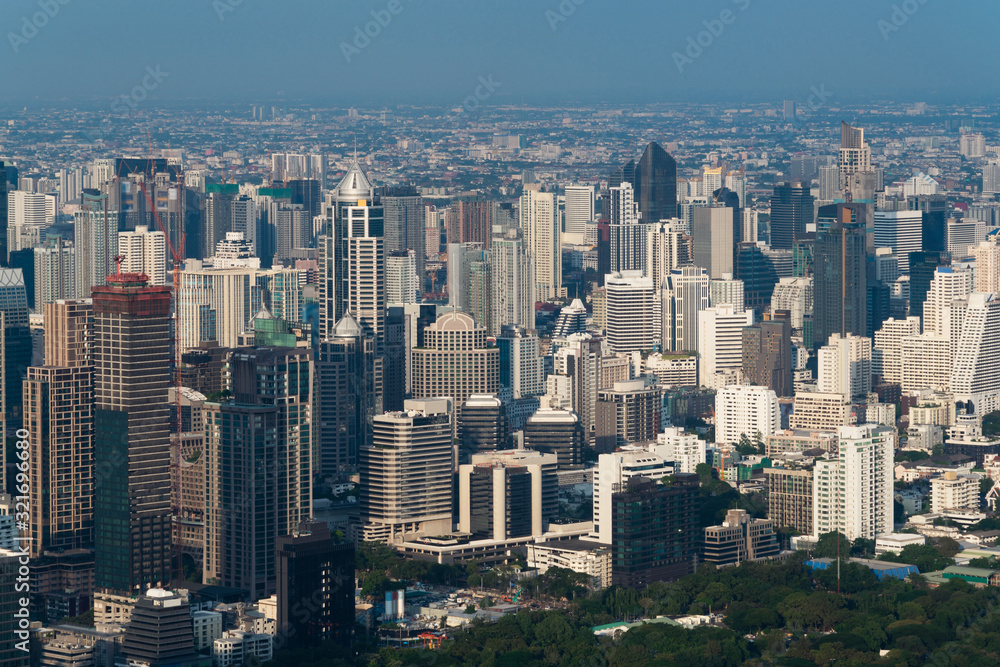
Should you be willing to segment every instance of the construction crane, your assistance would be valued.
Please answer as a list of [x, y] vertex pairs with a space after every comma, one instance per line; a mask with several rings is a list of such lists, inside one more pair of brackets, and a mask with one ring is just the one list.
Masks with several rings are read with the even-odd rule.
[[[144, 178], [140, 180], [139, 185], [158, 230], [164, 234], [166, 244], [173, 261], [172, 270], [174, 306], [174, 371], [176, 438], [171, 444], [171, 455], [172, 513], [178, 527], [177, 539], [173, 539], [176, 573], [178, 577], [183, 575], [182, 557], [179, 543], [182, 533], [181, 518], [183, 504], [182, 500], [183, 486], [181, 482], [181, 438], [182, 428], [181, 409], [182, 405], [181, 342], [180, 275], [183, 264], [185, 250], [186, 232], [184, 228], [185, 200], [185, 191], [182, 163], [177, 170], [178, 206], [178, 231], [179, 247], [175, 247], [170, 232], [163, 223], [149, 192]], [[152, 161], [152, 145], [149, 141], [150, 161]]]

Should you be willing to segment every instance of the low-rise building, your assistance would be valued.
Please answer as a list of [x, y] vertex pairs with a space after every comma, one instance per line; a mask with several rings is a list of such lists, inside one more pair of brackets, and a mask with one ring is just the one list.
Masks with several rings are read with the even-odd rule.
[[268, 634], [258, 634], [236, 630], [234, 631], [225, 631], [224, 636], [214, 641], [212, 652], [216, 667], [239, 667], [245, 664], [251, 656], [255, 656], [260, 664], [270, 661], [273, 656], [273, 636]]
[[930, 510], [935, 513], [943, 513], [949, 510], [960, 509], [969, 509], [976, 510], [980, 509], [979, 477], [961, 476], [952, 471], [931, 479]]
[[736, 564], [749, 560], [763, 560], [779, 555], [780, 549], [774, 530], [774, 522], [769, 519], [755, 519], [747, 514], [745, 510], [736, 509], [728, 511], [722, 525], [704, 528], [704, 543], [703, 560], [719, 565]]
[[540, 574], [544, 574], [550, 568], [554, 567], [567, 569], [593, 577], [595, 582], [600, 588], [611, 586], [611, 554], [610, 547], [597, 542], [579, 539], [571, 539], [557, 542], [544, 542], [529, 544], [527, 550], [527, 562], [529, 567], [537, 568]]
[[904, 547], [912, 545], [924, 545], [926, 542], [926, 537], [920, 534], [904, 533], [890, 533], [877, 536], [875, 542], [875, 555], [880, 556], [886, 553], [892, 553], [899, 554]]

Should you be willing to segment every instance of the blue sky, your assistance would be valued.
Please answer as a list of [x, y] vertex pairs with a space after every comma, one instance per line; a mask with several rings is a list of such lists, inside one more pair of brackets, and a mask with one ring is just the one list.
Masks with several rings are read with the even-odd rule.
[[[458, 105], [476, 89], [480, 75], [499, 83], [487, 103], [630, 103], [706, 101], [733, 102], [807, 98], [812, 87], [824, 86], [841, 100], [979, 101], [993, 99], [1000, 61], [991, 31], [1000, 25], [1000, 4], [995, 0], [839, 0], [835, 2], [776, 0], [308, 0], [142, 0], [2, 0], [0, 10], [4, 36], [0, 49], [0, 102], [89, 98], [106, 101], [140, 86], [150, 66], [166, 74], [148, 93], [149, 101], [167, 103], [197, 99], [228, 101], [306, 101], [339, 106], [400, 103]], [[374, 37], [354, 39], [367, 28]]]

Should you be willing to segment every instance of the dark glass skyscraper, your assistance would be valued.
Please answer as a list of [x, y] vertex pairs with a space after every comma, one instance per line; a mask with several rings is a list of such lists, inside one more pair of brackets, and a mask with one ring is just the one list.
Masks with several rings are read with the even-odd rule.
[[677, 216], [677, 181], [675, 160], [657, 142], [649, 142], [635, 170], [634, 186], [636, 199], [643, 222], [648, 223]]
[[169, 429], [170, 413], [168, 390], [170, 383], [171, 287], [150, 285], [138, 274], [118, 274], [107, 278], [107, 284], [93, 289], [94, 337], [94, 449], [96, 480], [94, 508], [96, 543], [95, 587], [125, 594], [141, 591], [148, 585], [170, 581], [171, 525], [170, 503], [171, 493]]
[[770, 248], [792, 250], [796, 240], [803, 238], [806, 233], [806, 225], [813, 221], [813, 211], [814, 201], [808, 185], [797, 181], [780, 183], [775, 188], [771, 201]]
[[823, 207], [821, 215], [834, 218], [830, 228], [818, 235], [815, 251], [814, 304], [814, 344], [825, 345], [831, 334], [838, 333], [844, 336], [848, 334], [867, 335], [868, 295], [866, 265], [866, 226], [864, 220], [865, 204], [837, 204]]

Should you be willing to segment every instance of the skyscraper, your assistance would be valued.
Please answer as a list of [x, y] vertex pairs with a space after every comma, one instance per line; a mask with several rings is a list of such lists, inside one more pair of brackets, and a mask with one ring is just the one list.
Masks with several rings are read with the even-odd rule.
[[776, 311], [771, 318], [744, 328], [742, 335], [742, 366], [743, 380], [751, 384], [768, 387], [779, 397], [793, 396], [792, 373], [791, 325], [789, 311]]
[[584, 437], [583, 427], [577, 414], [568, 410], [543, 407], [532, 415], [524, 425], [524, 448], [534, 451], [557, 455], [558, 470], [580, 469], [583, 465]]
[[45, 366], [28, 368], [28, 376], [24, 383], [25, 428], [31, 433], [29, 455], [34, 465], [30, 466], [31, 554], [35, 558], [48, 549], [88, 549], [92, 547], [94, 534], [94, 469], [93, 362], [91, 351], [93, 323], [92, 306], [89, 300], [57, 301], [45, 306]]
[[983, 415], [1000, 409], [1000, 296], [993, 294], [972, 293], [969, 298], [951, 378], [951, 390], [957, 403], [963, 404], [970, 414]]
[[533, 265], [534, 259], [526, 252], [522, 230], [516, 227], [504, 230], [502, 234], [495, 236], [489, 256], [490, 273], [492, 282], [491, 300], [492, 314], [492, 334], [496, 336], [505, 325], [515, 325], [530, 329], [535, 329], [535, 307], [536, 297]]
[[390, 542], [402, 535], [416, 533], [430, 535], [448, 534], [452, 529], [453, 474], [454, 470], [452, 404], [447, 398], [431, 398], [423, 400], [406, 400], [403, 412], [386, 413], [373, 418], [373, 443], [362, 448], [360, 455], [362, 525], [359, 537], [366, 540]]
[[[778, 183], [775, 187], [771, 202], [770, 247], [774, 249], [792, 249], [796, 240], [805, 237], [807, 225], [813, 221], [813, 199], [808, 185], [798, 181]], [[757, 239], [747, 239], [753, 242]]]
[[555, 193], [542, 193], [535, 185], [525, 189], [520, 201], [520, 226], [524, 233], [525, 247], [534, 260], [534, 267], [536, 299], [540, 301], [554, 301], [562, 295], [562, 256], [560, 234], [560, 217]]
[[7, 266], [8, 256], [8, 246], [7, 242], [8, 224], [8, 183], [6, 167], [3, 161], [0, 161], [0, 266]]
[[[117, 232], [117, 246], [118, 254], [122, 256], [121, 266], [122, 272], [137, 273], [144, 273], [150, 277], [150, 283], [154, 285], [167, 284], [166, 274], [167, 256], [165, 235], [159, 231], [150, 231], [146, 226], [137, 226], [133, 231]], [[107, 267], [107, 274], [114, 268], [112, 255], [112, 262]], [[95, 284], [103, 284], [103, 275], [100, 282]]]
[[726, 207], [713, 207], [697, 207], [694, 212], [693, 233], [694, 265], [707, 269], [710, 279], [721, 279], [724, 274], [734, 274], [734, 250], [737, 240], [734, 236], [733, 209]]
[[255, 600], [274, 594], [277, 586], [276, 550], [278, 537], [292, 533], [311, 513], [312, 477], [312, 416], [313, 358], [309, 348], [260, 347], [236, 349], [230, 358], [232, 398], [224, 402], [205, 402], [206, 509], [204, 583], [246, 589]]
[[867, 334], [867, 305], [866, 228], [863, 219], [863, 204], [839, 204], [829, 208], [835, 208], [835, 220], [831, 225], [830, 229], [818, 235], [815, 253], [814, 301], [815, 313], [814, 345], [824, 345], [832, 333], [863, 335]]
[[492, 241], [492, 231], [495, 224], [494, 215], [497, 208], [496, 202], [483, 199], [460, 199], [452, 203], [450, 210], [451, 224], [448, 230], [447, 243], [481, 243], [484, 249], [489, 249]]
[[[423, 199], [413, 187], [396, 187], [394, 188], [382, 188], [380, 192], [385, 218], [385, 247], [386, 253], [409, 250], [414, 252], [418, 279], [418, 290], [422, 292], [422, 283], [426, 258], [424, 226], [424, 210]], [[485, 242], [488, 246], [491, 231], [487, 228]]]
[[416, 303], [420, 292], [417, 268], [417, 255], [411, 250], [399, 250], [386, 253], [385, 286], [387, 304], [393, 304]]
[[839, 429], [840, 442], [839, 455], [835, 458], [817, 460], [814, 471], [813, 510], [813, 536], [818, 537], [829, 532], [838, 531], [851, 541], [860, 538], [873, 539], [880, 534], [893, 532], [893, 456], [895, 441], [893, 428], [866, 424], [859, 426], [844, 426]]
[[25, 377], [32, 358], [32, 342], [28, 319], [27, 295], [21, 269], [0, 269], [0, 327], [2, 334], [0, 341], [0, 353], [3, 365], [0, 380], [2, 387], [3, 425], [6, 435], [12, 435], [22, 424], [23, 412], [22, 399], [22, 382]]
[[644, 221], [655, 222], [677, 216], [677, 173], [675, 160], [657, 142], [649, 142], [635, 169], [635, 198]]
[[117, 213], [108, 209], [108, 195], [95, 195], [84, 192], [81, 209], [74, 214], [74, 235], [76, 283], [76, 290], [78, 298], [88, 298], [94, 286], [103, 285], [107, 276], [115, 272], [114, 258], [120, 254], [118, 246], [119, 235]]
[[899, 272], [904, 275], [909, 275], [910, 253], [922, 251], [922, 213], [918, 211], [876, 211], [874, 219], [874, 241], [876, 248], [891, 248], [898, 257]]
[[650, 350], [661, 345], [662, 325], [661, 317], [662, 307], [659, 290], [655, 289], [651, 278], [643, 276], [641, 270], [609, 274], [605, 279], [607, 299], [607, 341], [611, 352], [627, 352], [641, 350]]
[[44, 245], [33, 249], [34, 261], [34, 300], [36, 308], [42, 307], [47, 303], [60, 299], [71, 299], [79, 296], [76, 286], [76, 252], [72, 244], [67, 242], [60, 236], [47, 238]]
[[663, 347], [672, 351], [694, 351], [698, 349], [698, 313], [710, 306], [710, 280], [706, 269], [694, 266], [685, 266], [671, 270], [667, 277], [667, 291], [664, 296], [663, 329]]
[[367, 440], [375, 410], [374, 397], [374, 342], [370, 333], [363, 330], [348, 312], [334, 328], [329, 337], [319, 343], [316, 367], [317, 378], [315, 452], [314, 468], [321, 478], [351, 470], [358, 462], [358, 453]]
[[94, 337], [94, 469], [110, 471], [96, 478], [94, 510], [96, 539], [96, 588], [129, 594], [157, 582], [169, 581], [171, 572], [170, 463], [168, 387], [170, 383], [171, 289], [165, 286], [151, 286], [138, 274], [118, 274], [108, 277], [106, 285], [93, 289]]
[[577, 243], [583, 242], [587, 224], [593, 221], [595, 217], [595, 209], [594, 186], [570, 185], [565, 187], [565, 234], [567, 242], [571, 241]]
[[612, 273], [624, 271], [643, 271], [646, 267], [646, 228], [634, 197], [634, 190], [630, 183], [624, 182], [619, 186], [610, 189], [611, 216], [609, 229], [610, 235], [610, 264]]
[[698, 344], [696, 349], [700, 353], [699, 366], [699, 384], [718, 388], [738, 383], [743, 364], [743, 329], [753, 324], [753, 310], [736, 311], [731, 304], [704, 309], [698, 313]]
[[839, 153], [839, 163], [841, 178], [841, 189], [850, 192], [852, 187], [851, 182], [853, 176], [858, 173], [864, 173], [872, 171], [871, 158], [871, 148], [864, 138], [864, 129], [852, 127], [842, 120], [841, 129], [841, 145]]
[[780, 412], [778, 398], [774, 390], [762, 386], [740, 385], [733, 385], [719, 389], [715, 400], [716, 443], [736, 445], [744, 439], [756, 440], [762, 443], [764, 438], [775, 433], [781, 426]]

